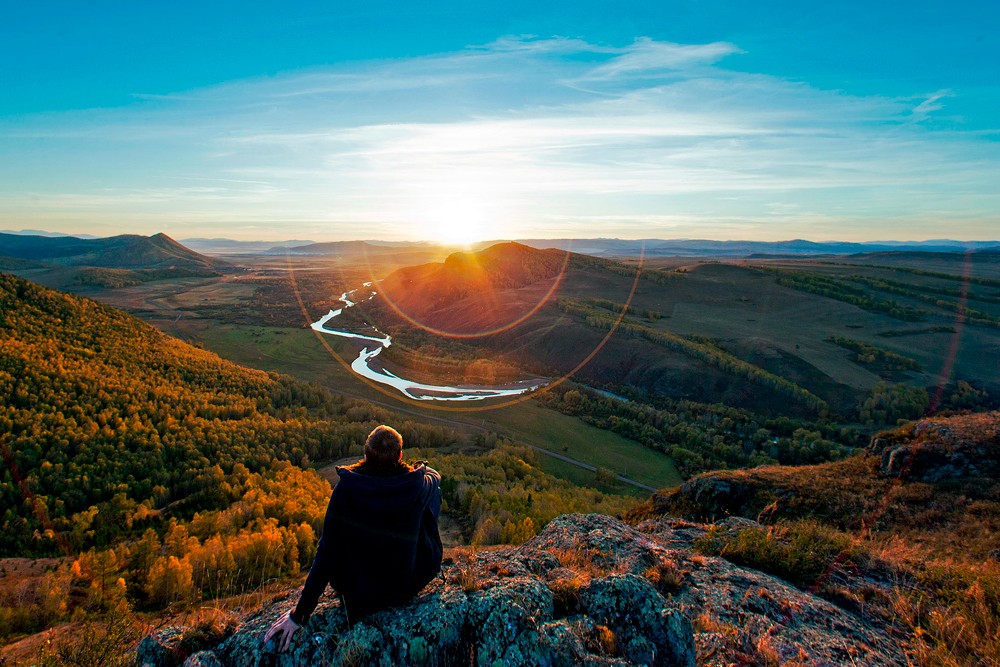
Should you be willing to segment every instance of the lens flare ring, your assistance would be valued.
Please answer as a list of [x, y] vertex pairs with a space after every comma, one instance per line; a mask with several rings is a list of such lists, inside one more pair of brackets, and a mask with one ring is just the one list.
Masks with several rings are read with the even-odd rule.
[[[332, 347], [321, 332], [311, 329], [319, 342], [339, 364], [373, 390], [391, 399], [410, 405], [443, 412], [480, 412], [499, 409], [516, 405], [529, 400], [539, 394], [550, 391], [568, 380], [590, 362], [605, 346], [617, 330], [628, 311], [638, 286], [644, 264], [645, 248], [643, 243], [631, 287], [622, 309], [609, 330], [590, 353], [572, 369], [563, 375], [534, 391], [494, 404], [479, 404], [467, 406], [442, 405], [436, 404], [432, 401], [419, 401], [389, 390], [378, 383], [356, 374], [348, 361], [344, 360]], [[308, 326], [315, 320], [309, 315], [296, 280], [290, 254], [285, 253], [288, 264], [288, 274], [296, 300]], [[555, 291], [554, 286], [528, 315], [516, 321], [513, 327], [524, 321], [539, 309]], [[556, 286], [560, 283], [571, 253], [567, 250], [563, 268]], [[371, 266], [365, 253], [370, 274]]]
[[379, 293], [394, 312], [411, 324], [430, 333], [443, 337], [457, 339], [471, 339], [489, 336], [507, 331], [522, 323], [534, 315], [540, 308], [544, 306], [560, 285], [568, 267], [571, 252], [567, 249], [562, 265], [551, 286], [538, 302], [525, 313], [507, 324], [479, 332], [467, 333], [448, 331], [431, 326], [418, 320], [402, 310], [383, 287], [381, 283], [374, 275], [366, 249], [364, 249], [365, 259], [370, 279], [378, 288]]

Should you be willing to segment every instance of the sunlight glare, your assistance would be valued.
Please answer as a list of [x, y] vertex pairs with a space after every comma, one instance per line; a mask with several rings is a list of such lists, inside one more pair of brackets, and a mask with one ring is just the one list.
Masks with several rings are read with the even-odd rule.
[[440, 205], [429, 208], [423, 216], [424, 236], [429, 240], [444, 244], [466, 246], [474, 242], [489, 239], [493, 229], [493, 225], [483, 205], [476, 201], [458, 199], [445, 202]]

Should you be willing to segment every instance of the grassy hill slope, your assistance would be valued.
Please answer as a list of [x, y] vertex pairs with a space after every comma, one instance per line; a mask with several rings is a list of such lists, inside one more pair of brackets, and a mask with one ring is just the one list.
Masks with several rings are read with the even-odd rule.
[[[884, 383], [930, 392], [928, 403], [939, 409], [961, 379], [1000, 399], [1000, 362], [997, 327], [1000, 318], [993, 280], [973, 277], [972, 290], [962, 286], [961, 264], [951, 273], [922, 271], [919, 264], [907, 268], [801, 260], [776, 260], [761, 264], [697, 262], [667, 270], [645, 265], [636, 283], [636, 265], [510, 244], [500, 244], [479, 252], [453, 256], [447, 263], [403, 269], [383, 281], [385, 303], [364, 304], [364, 318], [388, 328], [399, 348], [387, 351], [387, 358], [401, 357], [404, 351], [444, 350], [454, 357], [462, 354], [447, 334], [477, 334], [468, 344], [489, 352], [497, 361], [556, 376], [574, 370], [579, 380], [616, 391], [628, 386], [660, 397], [724, 403], [770, 414], [801, 416], [826, 412], [837, 419], [864, 422], [872, 416], [861, 410]], [[921, 414], [888, 415], [883, 424]], [[623, 318], [616, 333], [605, 340], [620, 314]], [[596, 356], [577, 368], [594, 351]]]
[[701, 551], [776, 574], [807, 589], [817, 591], [835, 603], [882, 619], [905, 640], [916, 665], [996, 665], [1000, 650], [1000, 412], [924, 419], [877, 435], [867, 453], [838, 462], [802, 467], [769, 466], [737, 471], [717, 471], [698, 476], [676, 489], [659, 493], [630, 514], [633, 522], [670, 515], [718, 522], [701, 543]]

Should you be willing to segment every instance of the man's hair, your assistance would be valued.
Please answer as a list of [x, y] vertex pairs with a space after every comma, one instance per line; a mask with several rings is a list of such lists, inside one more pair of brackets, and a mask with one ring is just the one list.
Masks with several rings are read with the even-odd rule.
[[393, 464], [401, 461], [403, 440], [401, 435], [394, 429], [385, 425], [380, 425], [369, 434], [364, 447], [366, 461], [378, 464]]

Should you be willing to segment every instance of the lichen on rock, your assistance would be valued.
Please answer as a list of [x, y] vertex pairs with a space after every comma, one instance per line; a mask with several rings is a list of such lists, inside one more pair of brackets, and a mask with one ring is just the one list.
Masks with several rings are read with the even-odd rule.
[[[542, 532], [518, 548], [454, 552], [439, 577], [408, 605], [386, 610], [350, 624], [334, 594], [328, 594], [306, 625], [296, 633], [289, 652], [277, 653], [261, 640], [272, 623], [295, 604], [297, 591], [275, 599], [261, 611], [244, 618], [238, 630], [226, 640], [197, 655], [197, 665], [256, 666], [354, 665], [479, 666], [662, 665], [666, 666], [723, 665], [754, 650], [787, 659], [808, 657], [812, 665], [835, 664], [905, 665], [905, 659], [881, 631], [828, 602], [763, 573], [693, 553], [692, 543], [707, 527], [670, 519], [650, 520], [635, 528], [609, 516], [576, 514], [557, 517]], [[177, 656], [168, 650], [156, 652], [158, 638], [144, 639], [147, 665], [178, 665]]]

